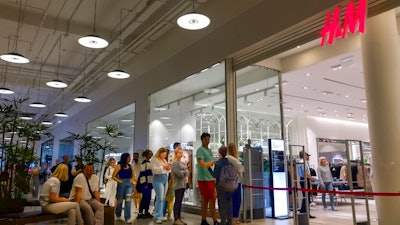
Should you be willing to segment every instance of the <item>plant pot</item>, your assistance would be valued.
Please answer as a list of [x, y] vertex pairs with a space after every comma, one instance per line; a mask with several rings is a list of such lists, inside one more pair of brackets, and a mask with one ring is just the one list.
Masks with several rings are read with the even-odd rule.
[[26, 206], [27, 202], [27, 200], [25, 199], [1, 199], [1, 202], [6, 202], [6, 204], [0, 204], [0, 214], [19, 213], [24, 211], [24, 207]]

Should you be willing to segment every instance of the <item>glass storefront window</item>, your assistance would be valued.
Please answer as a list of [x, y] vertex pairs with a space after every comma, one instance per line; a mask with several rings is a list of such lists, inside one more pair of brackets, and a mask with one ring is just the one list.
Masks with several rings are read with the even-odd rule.
[[[242, 156], [245, 148], [258, 153], [262, 152], [262, 161], [259, 162], [260, 168], [256, 167], [251, 167], [253, 171], [250, 173], [253, 177], [245, 176], [245, 183], [250, 183], [257, 186], [271, 187], [269, 166], [270, 160], [268, 146], [268, 139], [282, 139], [281, 109], [280, 104], [279, 77], [279, 72], [274, 70], [255, 66], [250, 66], [236, 72], [237, 98], [237, 131], [239, 155]], [[253, 199], [254, 212], [260, 214], [260, 216], [271, 215], [271, 203], [269, 191], [257, 190], [253, 190], [251, 196], [247, 196]], [[263, 173], [259, 173], [262, 169], [263, 166]], [[253, 160], [251, 164], [256, 164]]]
[[[104, 162], [107, 162], [110, 157], [114, 157], [118, 162], [120, 154], [127, 152], [132, 154], [133, 150], [134, 138], [134, 124], [135, 104], [133, 103], [106, 115], [102, 117], [92, 121], [87, 124], [87, 130], [88, 134], [95, 138], [100, 140], [100, 141], [104, 146], [105, 142], [108, 146], [112, 147], [113, 151], [104, 151]], [[107, 134], [106, 130], [106, 126], [110, 126], [115, 127], [115, 132], [121, 132], [121, 134], [115, 137], [111, 137]], [[97, 157], [101, 160], [102, 156], [102, 152], [98, 152]], [[102, 168], [101, 165], [98, 169]]]
[[[184, 204], [200, 206], [200, 195], [198, 188], [195, 172], [191, 168], [195, 168], [197, 161], [192, 159], [196, 152], [197, 148], [201, 146], [200, 135], [204, 132], [208, 132], [211, 136], [209, 148], [213, 151], [214, 156], [217, 157], [217, 150], [225, 141], [226, 130], [225, 99], [225, 63], [218, 63], [198, 73], [194, 74], [179, 82], [163, 89], [155, 93], [150, 96], [150, 103], [149, 148], [155, 153], [161, 146], [171, 150], [174, 142], [182, 142], [181, 146], [185, 151], [183, 162], [187, 162], [192, 173], [189, 177], [189, 189], [185, 192]], [[173, 154], [170, 154], [169, 160], [172, 160]]]

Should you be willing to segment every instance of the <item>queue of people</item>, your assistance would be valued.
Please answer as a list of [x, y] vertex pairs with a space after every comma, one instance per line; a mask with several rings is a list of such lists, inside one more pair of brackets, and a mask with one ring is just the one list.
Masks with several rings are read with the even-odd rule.
[[[134, 205], [138, 213], [136, 219], [144, 219], [155, 218], [156, 224], [161, 224], [172, 217], [172, 210], [174, 219], [173, 225], [188, 225], [182, 220], [181, 211], [185, 190], [189, 187], [188, 180], [190, 173], [188, 163], [182, 161], [183, 151], [180, 142], [173, 144], [174, 154], [172, 162], [168, 161], [169, 150], [162, 147], [153, 155], [152, 150], [146, 150], [142, 153], [143, 161], [139, 163], [139, 156], [136, 152], [131, 163], [130, 153], [123, 153], [118, 164], [114, 158], [110, 158], [103, 174], [105, 187], [105, 204], [101, 203], [100, 198], [99, 179], [94, 173], [94, 164], [85, 165], [81, 162], [74, 168], [68, 162], [68, 156], [64, 156], [63, 161], [52, 167], [52, 176], [44, 183], [39, 199], [44, 211], [50, 213], [64, 213], [68, 215], [68, 224], [84, 224], [97, 225], [104, 224], [104, 205], [116, 206], [115, 215], [117, 220], [123, 220], [127, 223], [132, 223], [134, 219], [131, 214], [132, 201], [135, 200]], [[238, 219], [241, 200], [241, 184], [243, 177], [243, 167], [238, 159], [236, 144], [230, 144], [219, 149], [219, 159], [215, 160], [211, 150], [208, 146], [210, 142], [210, 134], [204, 133], [200, 136], [202, 144], [194, 157], [197, 159], [197, 180], [202, 200], [201, 208], [202, 216], [201, 225], [209, 225], [206, 219], [209, 208], [214, 225], [235, 225], [240, 223]], [[234, 190], [225, 191], [223, 187], [217, 184], [221, 178], [220, 174], [225, 165], [232, 165], [236, 170], [238, 183]], [[154, 217], [149, 211], [151, 199], [151, 195], [153, 188], [155, 192]], [[215, 207], [217, 195], [220, 218], [219, 223]]]

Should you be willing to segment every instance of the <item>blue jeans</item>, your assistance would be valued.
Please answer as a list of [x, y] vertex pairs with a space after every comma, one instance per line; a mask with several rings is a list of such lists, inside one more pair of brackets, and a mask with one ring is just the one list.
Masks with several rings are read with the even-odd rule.
[[155, 210], [155, 214], [156, 220], [162, 220], [163, 218], [163, 211], [166, 193], [167, 191], [167, 174], [155, 174], [154, 176], [153, 174], [153, 179], [152, 181], [153, 187], [155, 191], [156, 197]]
[[238, 218], [239, 216], [240, 209], [241, 205], [241, 200], [242, 184], [240, 183], [238, 183], [238, 186], [234, 192], [233, 191], [232, 198], [233, 216], [233, 218]]
[[131, 218], [131, 207], [132, 199], [133, 185], [130, 181], [130, 179], [122, 179], [122, 183], [117, 184], [117, 188], [116, 199], [117, 197], [116, 216], [120, 217], [122, 213], [122, 201], [125, 200], [124, 212], [124, 216], [125, 220], [127, 220]]
[[[333, 190], [333, 187], [332, 182], [324, 182], [325, 188], [324, 190], [331, 191]], [[333, 209], [335, 208], [334, 203], [334, 194], [329, 194], [330, 198], [331, 208]], [[325, 200], [326, 194], [327, 193], [322, 193], [322, 201], [324, 208], [327, 208], [326, 199]]]

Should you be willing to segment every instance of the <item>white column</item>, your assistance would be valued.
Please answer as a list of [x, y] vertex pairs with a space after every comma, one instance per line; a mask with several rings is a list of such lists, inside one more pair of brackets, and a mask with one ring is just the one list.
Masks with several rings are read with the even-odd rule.
[[[366, 20], [367, 22], [366, 33], [361, 35], [362, 54], [364, 69], [365, 86], [367, 99], [368, 117], [372, 151], [372, 166], [374, 174], [372, 179], [373, 189], [374, 192], [388, 192], [399, 193], [400, 189], [400, 53], [399, 38], [397, 30], [395, 12], [392, 10]], [[379, 225], [398, 225], [400, 220], [400, 197], [376, 197], [376, 205], [378, 213]]]

